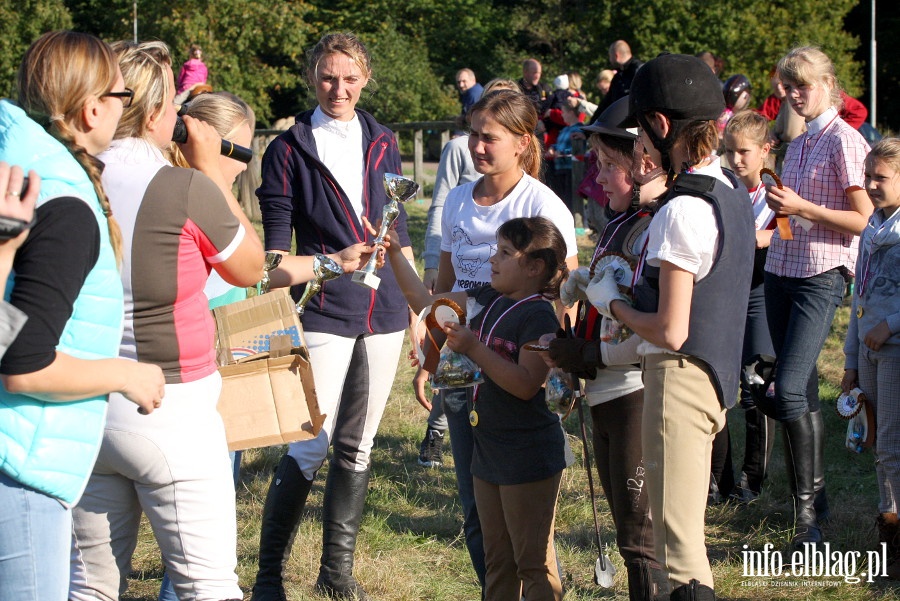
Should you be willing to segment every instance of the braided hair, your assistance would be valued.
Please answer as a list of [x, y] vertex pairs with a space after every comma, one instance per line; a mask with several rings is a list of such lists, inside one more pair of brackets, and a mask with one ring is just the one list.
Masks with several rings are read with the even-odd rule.
[[108, 198], [103, 189], [101, 181], [102, 163], [76, 142], [74, 125], [79, 119], [86, 100], [109, 92], [115, 84], [119, 72], [116, 59], [109, 45], [92, 35], [69, 31], [57, 31], [44, 34], [28, 47], [17, 75], [18, 103], [23, 110], [52, 136], [64, 145], [85, 171], [93, 185], [102, 210], [107, 219], [110, 240], [117, 262], [122, 263], [122, 238], [120, 229], [112, 214]]

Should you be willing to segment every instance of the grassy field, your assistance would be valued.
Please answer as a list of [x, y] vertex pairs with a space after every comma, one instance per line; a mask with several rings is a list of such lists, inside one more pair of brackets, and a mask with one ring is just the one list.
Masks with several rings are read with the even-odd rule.
[[[442, 469], [423, 469], [416, 464], [417, 448], [425, 429], [426, 413], [413, 398], [410, 383], [413, 371], [402, 362], [373, 452], [371, 485], [359, 541], [356, 574], [374, 599], [385, 601], [454, 601], [479, 599], [479, 591], [461, 536], [461, 516], [449, 449]], [[840, 576], [780, 577], [744, 577], [742, 551], [761, 551], [768, 542], [781, 551], [789, 541], [792, 516], [779, 435], [766, 488], [757, 502], [743, 506], [727, 504], [707, 509], [707, 542], [718, 595], [726, 599], [833, 599], [845, 601], [900, 598], [900, 585], [891, 585], [883, 579], [853, 583]], [[833, 410], [843, 359], [841, 351], [848, 313], [846, 306], [839, 311], [832, 334], [820, 359], [821, 390], [827, 429], [826, 456], [828, 491], [833, 519], [823, 532], [832, 549], [847, 557], [851, 551], [865, 552], [875, 548], [877, 533], [874, 527], [878, 495], [871, 452], [857, 455], [844, 449], [843, 440], [846, 425]], [[612, 590], [593, 585], [591, 578], [596, 555], [587, 479], [581, 459], [581, 443], [577, 436], [577, 417], [567, 423], [571, 444], [579, 461], [564, 473], [558, 509], [557, 538], [568, 601], [596, 599], [628, 599], [625, 572], [616, 550], [609, 510], [601, 494], [598, 502], [604, 541], [619, 572]], [[262, 506], [271, 473], [284, 449], [275, 447], [245, 452], [241, 482], [238, 491], [239, 577], [248, 599], [254, 577]], [[315, 484], [286, 571], [286, 592], [292, 601], [323, 599], [313, 592], [321, 546], [320, 512], [324, 477], [321, 473]], [[130, 590], [123, 599], [154, 601], [162, 574], [158, 551], [145, 522], [135, 558]], [[737, 468], [743, 455], [743, 415], [734, 409], [729, 416]], [[428, 204], [421, 202], [409, 205], [411, 230], [419, 235], [419, 249]], [[854, 571], [857, 576], [869, 569], [861, 560]], [[587, 238], [583, 252], [589, 252]]]

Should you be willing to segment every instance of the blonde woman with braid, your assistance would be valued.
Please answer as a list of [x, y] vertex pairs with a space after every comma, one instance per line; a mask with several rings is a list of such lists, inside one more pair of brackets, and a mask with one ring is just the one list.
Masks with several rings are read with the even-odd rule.
[[93, 36], [72, 32], [51, 32], [40, 37], [26, 52], [18, 74], [18, 105], [0, 100], [0, 160], [19, 165], [41, 183], [35, 223], [16, 256], [5, 299], [29, 316], [27, 322], [0, 365], [0, 599], [61, 601], [67, 598], [69, 579], [68, 563], [72, 527], [71, 506], [79, 500], [100, 447], [109, 392], [117, 392], [130, 413], [143, 420], [151, 417], [137, 412], [149, 413], [160, 406], [165, 384], [159, 367], [116, 357], [122, 332], [123, 298], [117, 263], [122, 244], [100, 181], [100, 164], [94, 157], [109, 146], [121, 114], [131, 99], [110, 47]]
[[196, 170], [172, 166], [162, 152], [170, 143], [176, 119], [174, 78], [167, 46], [160, 42], [114, 45], [126, 84], [135, 91], [134, 102], [122, 115], [111, 147], [99, 156], [104, 163], [103, 182], [122, 225], [126, 328], [119, 351], [122, 357], [138, 357], [161, 366], [166, 381], [167, 409], [139, 421], [117, 394], [110, 397], [110, 411], [101, 451], [81, 503], [74, 509], [74, 543], [70, 600], [115, 599], [125, 590], [141, 514], [145, 512], [161, 549], [166, 570], [180, 599], [217, 601], [243, 598], [236, 573], [236, 530], [234, 489], [223, 424], [216, 408], [221, 386], [213, 349], [213, 325], [203, 290], [211, 268], [232, 286], [252, 286], [262, 277], [263, 255], [261, 243], [234, 198], [219, 161], [220, 138], [210, 124], [185, 116], [189, 141], [180, 148]]

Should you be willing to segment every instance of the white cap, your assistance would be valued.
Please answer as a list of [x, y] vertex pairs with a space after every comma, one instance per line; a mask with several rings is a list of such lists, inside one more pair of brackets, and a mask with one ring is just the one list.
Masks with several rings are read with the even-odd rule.
[[565, 73], [556, 77], [553, 82], [555, 88], [564, 90], [569, 88], [569, 82], [568, 77]]

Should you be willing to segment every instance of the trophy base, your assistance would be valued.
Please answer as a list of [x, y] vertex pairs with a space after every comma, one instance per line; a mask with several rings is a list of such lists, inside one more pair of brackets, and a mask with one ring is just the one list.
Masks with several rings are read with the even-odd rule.
[[352, 281], [357, 284], [367, 287], [373, 290], [377, 290], [380, 284], [381, 278], [373, 273], [370, 273], [363, 270], [356, 270], [352, 276]]

